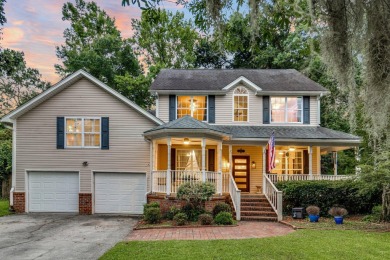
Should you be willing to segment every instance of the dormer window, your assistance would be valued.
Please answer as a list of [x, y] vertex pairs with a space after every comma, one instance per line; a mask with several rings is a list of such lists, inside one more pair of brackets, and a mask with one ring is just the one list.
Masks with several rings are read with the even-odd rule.
[[244, 87], [238, 87], [234, 90], [233, 95], [233, 106], [234, 104], [233, 113], [233, 121], [236, 122], [248, 122], [248, 118], [249, 112], [248, 110], [249, 94], [248, 90]]
[[188, 115], [200, 121], [207, 121], [207, 96], [177, 96], [177, 118], [180, 118], [185, 116]]
[[303, 97], [271, 97], [271, 123], [302, 123], [303, 113], [303, 108], [302, 110], [303, 102]]

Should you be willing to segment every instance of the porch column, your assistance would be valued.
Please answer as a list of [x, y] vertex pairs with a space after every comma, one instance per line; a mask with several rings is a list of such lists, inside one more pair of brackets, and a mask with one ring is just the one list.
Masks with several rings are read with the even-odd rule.
[[218, 145], [218, 170], [219, 182], [217, 186], [218, 186], [218, 192], [221, 196], [222, 194], [223, 176], [222, 171], [222, 142], [219, 142]]
[[202, 138], [201, 146], [202, 148], [202, 181], [205, 182], [206, 180], [206, 139], [204, 138]]
[[229, 145], [229, 173], [232, 174], [233, 165], [232, 160], [233, 162], [232, 155], [232, 145]]
[[166, 187], [166, 191], [167, 195], [170, 195], [171, 189], [171, 139], [169, 136], [167, 139], [167, 152], [168, 156], [167, 161], [167, 170]]
[[337, 151], [333, 151], [332, 154], [333, 152], [333, 160], [334, 166], [333, 164], [334, 170], [334, 175], [335, 175], [339, 174], [337, 172], [338, 168], [337, 170], [338, 164], [338, 156]]
[[263, 193], [264, 193], [266, 185], [266, 178], [265, 178], [267, 173], [266, 172], [266, 146], [263, 146], [262, 149], [262, 167], [263, 179], [262, 177], [263, 181], [263, 185], [262, 187]]
[[312, 174], [313, 176], [312, 164], [313, 166], [312, 161], [312, 152], [313, 154], [312, 146], [308, 146], [309, 163], [309, 178], [311, 179], [313, 178]]

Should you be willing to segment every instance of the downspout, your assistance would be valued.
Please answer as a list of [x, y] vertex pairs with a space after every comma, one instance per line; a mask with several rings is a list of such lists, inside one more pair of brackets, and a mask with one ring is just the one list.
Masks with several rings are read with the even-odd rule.
[[14, 204], [13, 197], [14, 197], [13, 195], [15, 190], [16, 182], [16, 129], [17, 125], [16, 124], [16, 120], [14, 120], [12, 121], [13, 125], [12, 130], [13, 130], [12, 137], [12, 172], [11, 181], [10, 200], [10, 206], [12, 209]]

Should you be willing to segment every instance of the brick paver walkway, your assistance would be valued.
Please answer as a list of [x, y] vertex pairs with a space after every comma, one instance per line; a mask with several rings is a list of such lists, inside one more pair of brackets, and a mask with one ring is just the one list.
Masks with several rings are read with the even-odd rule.
[[153, 229], [135, 230], [129, 234], [128, 240], [198, 240], [221, 239], [234, 239], [257, 238], [285, 235], [294, 231], [292, 228], [282, 224], [274, 222], [247, 222], [241, 221], [236, 227], [209, 227], [187, 228], [175, 228]]

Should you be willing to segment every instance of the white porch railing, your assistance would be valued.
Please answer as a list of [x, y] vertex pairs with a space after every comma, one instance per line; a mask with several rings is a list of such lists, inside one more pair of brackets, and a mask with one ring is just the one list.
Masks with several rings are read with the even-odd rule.
[[312, 174], [314, 175], [304, 174], [267, 174], [267, 175], [272, 182], [275, 183], [282, 181], [296, 181], [317, 180], [332, 180], [330, 181], [338, 180], [342, 180], [347, 179], [352, 177], [348, 175], [320, 175]]
[[[169, 171], [152, 171], [152, 192], [162, 193], [177, 193], [178, 189], [182, 184], [187, 183], [197, 183], [203, 181], [203, 171], [173, 170], [170, 171], [170, 178], [168, 178], [167, 173]], [[212, 183], [215, 187], [217, 193], [222, 193], [223, 185], [222, 172], [205, 171], [205, 181]], [[170, 179], [170, 191], [168, 192], [167, 181]]]
[[263, 192], [266, 197], [277, 215], [278, 221], [281, 221], [283, 217], [282, 208], [282, 191], [279, 191], [269, 177], [265, 174], [264, 175], [264, 185]]
[[229, 191], [236, 213], [236, 219], [239, 220], [240, 220], [240, 215], [241, 197], [241, 191], [238, 189], [233, 177], [230, 173], [229, 175]]

